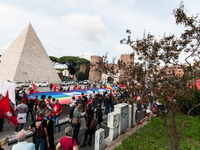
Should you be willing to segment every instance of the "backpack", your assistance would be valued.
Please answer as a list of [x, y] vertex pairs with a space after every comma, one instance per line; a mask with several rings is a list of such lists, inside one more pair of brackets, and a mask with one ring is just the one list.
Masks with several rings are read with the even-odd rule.
[[93, 118], [89, 127], [90, 130], [94, 130], [96, 128], [97, 124], [97, 120]]
[[43, 124], [44, 119], [43, 119], [40, 125], [37, 129], [37, 136], [38, 138], [42, 138], [45, 137], [45, 133], [44, 128], [42, 124]]

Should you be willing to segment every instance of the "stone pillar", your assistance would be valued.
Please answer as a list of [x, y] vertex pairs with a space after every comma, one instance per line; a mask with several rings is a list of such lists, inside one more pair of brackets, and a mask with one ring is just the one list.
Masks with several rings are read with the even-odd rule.
[[118, 134], [120, 135], [122, 132], [123, 131], [129, 126], [129, 107], [127, 103], [123, 103], [115, 105], [114, 104], [114, 108], [115, 112], [120, 114], [119, 117], [119, 121]]
[[[133, 104], [133, 125], [135, 125], [136, 124], [135, 119], [135, 115], [137, 110], [136, 105], [137, 104]], [[129, 127], [131, 127], [131, 105], [129, 105]]]
[[95, 150], [104, 150], [104, 144], [105, 132], [103, 128], [101, 128], [95, 132]]
[[109, 134], [109, 138], [112, 142], [118, 135], [118, 131], [119, 121], [119, 113], [113, 112], [112, 112], [108, 114], [108, 120]]

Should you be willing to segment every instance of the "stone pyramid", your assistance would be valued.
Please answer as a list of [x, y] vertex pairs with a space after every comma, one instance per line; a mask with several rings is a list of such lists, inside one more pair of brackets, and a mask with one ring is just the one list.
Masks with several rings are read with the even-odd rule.
[[60, 83], [61, 81], [50, 59], [41, 42], [33, 28], [31, 24], [29, 24], [15, 40], [11, 45], [3, 54], [0, 59], [1, 59], [0, 66], [0, 80], [5, 80], [3, 81], [9, 80], [13, 82], [20, 81], [25, 82], [23, 81], [30, 80], [35, 82], [36, 81], [41, 81], [41, 82], [45, 81], [51, 83]]

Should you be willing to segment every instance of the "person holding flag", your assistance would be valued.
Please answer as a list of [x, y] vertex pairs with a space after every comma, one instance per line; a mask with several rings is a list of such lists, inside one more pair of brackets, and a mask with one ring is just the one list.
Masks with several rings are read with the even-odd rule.
[[80, 89], [79, 86], [78, 82], [77, 85], [77, 89]]

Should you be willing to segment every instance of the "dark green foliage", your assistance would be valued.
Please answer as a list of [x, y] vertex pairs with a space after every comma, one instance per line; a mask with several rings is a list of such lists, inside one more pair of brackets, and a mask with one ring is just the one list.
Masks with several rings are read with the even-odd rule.
[[84, 78], [87, 79], [88, 79], [89, 76], [90, 66], [91, 65], [87, 65], [86, 67], [85, 74]]
[[49, 57], [51, 60], [54, 66], [58, 61], [58, 58], [53, 56], [49, 56]]
[[77, 72], [76, 75], [76, 79], [77, 77], [78, 81], [84, 80], [85, 78], [85, 74], [81, 71], [82, 72], [78, 72], [78, 79], [77, 76]]
[[[179, 107], [180, 111], [186, 114], [189, 110], [191, 108], [200, 103], [200, 92], [195, 85], [193, 88], [188, 89], [188, 91], [179, 91], [175, 96], [176, 102], [177, 100], [177, 104]], [[191, 111], [191, 115], [200, 115], [200, 107], [198, 107], [196, 108]]]
[[73, 56], [63, 56], [62, 58], [61, 56], [58, 60], [58, 63], [65, 65], [66, 65], [70, 74], [74, 74], [78, 71], [76, 70], [79, 70], [81, 65], [84, 64], [88, 66], [89, 64], [90, 66], [90, 61], [89, 61], [86, 59]]

